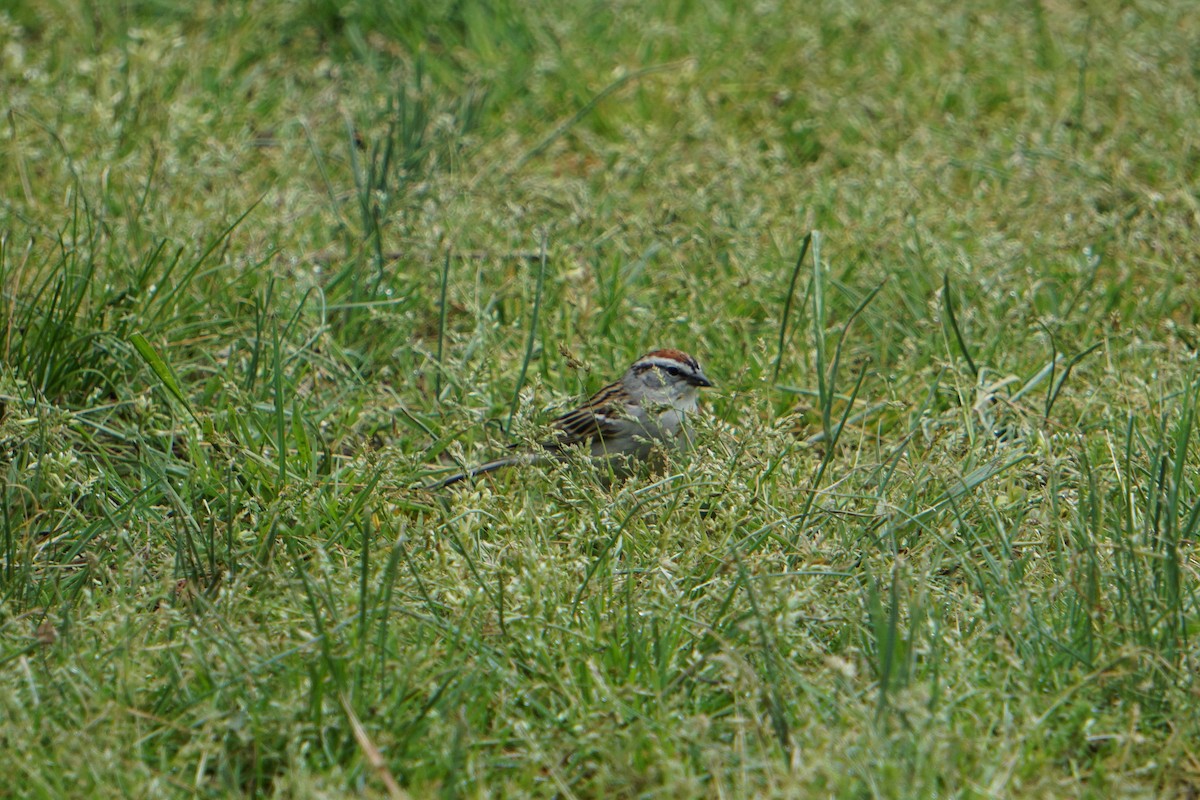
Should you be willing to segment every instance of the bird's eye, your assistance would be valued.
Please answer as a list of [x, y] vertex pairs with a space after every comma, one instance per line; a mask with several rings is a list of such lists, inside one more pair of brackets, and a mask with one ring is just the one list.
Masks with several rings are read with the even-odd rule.
[[672, 376], [678, 376], [680, 373], [680, 369], [677, 367], [671, 366], [666, 368], [667, 373]]

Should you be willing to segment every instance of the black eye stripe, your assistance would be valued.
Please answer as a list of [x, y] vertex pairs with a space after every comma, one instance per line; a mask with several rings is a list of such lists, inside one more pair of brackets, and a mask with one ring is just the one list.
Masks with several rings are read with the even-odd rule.
[[672, 376], [695, 374], [700, 371], [699, 365], [692, 358], [685, 362], [681, 362], [674, 360], [654, 359], [639, 362], [633, 365], [633, 371], [637, 374], [642, 374], [650, 370], [658, 370]]

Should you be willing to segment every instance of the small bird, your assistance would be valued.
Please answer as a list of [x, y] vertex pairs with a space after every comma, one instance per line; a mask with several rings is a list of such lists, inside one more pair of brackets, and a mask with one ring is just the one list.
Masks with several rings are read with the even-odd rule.
[[550, 424], [555, 430], [554, 438], [541, 443], [540, 450], [500, 458], [441, 480], [428, 488], [438, 489], [508, 466], [562, 458], [575, 446], [590, 448], [591, 457], [601, 458], [618, 456], [639, 460], [647, 458], [658, 445], [675, 446], [683, 430], [686, 415], [698, 408], [698, 389], [713, 386], [694, 357], [676, 349], [660, 349], [647, 353], [632, 364], [621, 379], [603, 388], [578, 408], [559, 417]]

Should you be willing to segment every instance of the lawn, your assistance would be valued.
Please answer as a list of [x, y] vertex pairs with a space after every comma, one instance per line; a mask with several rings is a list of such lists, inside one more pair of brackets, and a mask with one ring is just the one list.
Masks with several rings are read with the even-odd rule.
[[[579, 2], [16, 0], [0, 19], [0, 797], [500, 797], [1193, 798], [1200, 790], [1200, 598], [1198, 592], [1200, 333], [1200, 17], [1185, 3], [822, 0]], [[716, 384], [690, 422], [691, 447], [617, 478], [579, 459], [512, 468], [434, 492], [438, 478], [544, 436], [545, 424], [658, 346], [691, 352]]]

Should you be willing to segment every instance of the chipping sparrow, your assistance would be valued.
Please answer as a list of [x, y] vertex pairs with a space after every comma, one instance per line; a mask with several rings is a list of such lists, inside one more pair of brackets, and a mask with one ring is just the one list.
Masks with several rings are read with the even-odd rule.
[[542, 442], [540, 452], [527, 452], [490, 461], [468, 471], [453, 475], [429, 487], [436, 490], [503, 467], [564, 457], [573, 446], [586, 446], [593, 457], [621, 456], [634, 459], [644, 459], [660, 444], [674, 446], [682, 433], [685, 416], [698, 407], [698, 388], [713, 386], [694, 358], [677, 349], [660, 349], [646, 354], [632, 364], [621, 379], [601, 389], [580, 407], [557, 418], [550, 424], [555, 430], [555, 438]]

